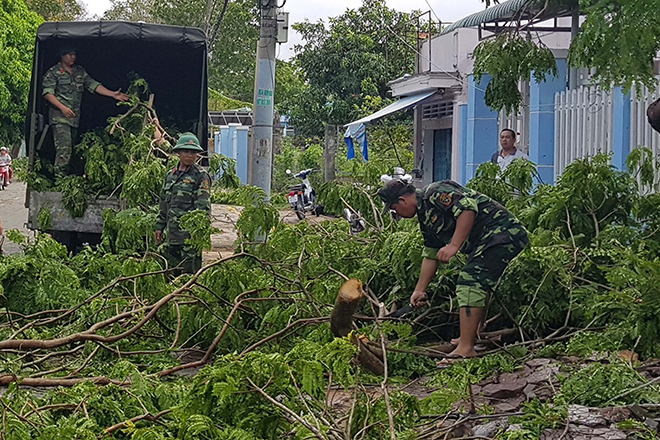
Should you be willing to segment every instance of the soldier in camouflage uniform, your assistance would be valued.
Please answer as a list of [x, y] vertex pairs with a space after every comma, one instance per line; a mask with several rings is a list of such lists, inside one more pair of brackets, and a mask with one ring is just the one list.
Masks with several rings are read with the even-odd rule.
[[76, 59], [76, 48], [65, 48], [60, 51], [61, 61], [46, 72], [43, 78], [42, 87], [42, 94], [49, 103], [49, 118], [52, 129], [56, 151], [55, 170], [57, 176], [65, 175], [71, 157], [73, 144], [76, 138], [80, 119], [80, 111], [83, 92], [85, 88], [91, 93], [95, 93], [113, 98], [119, 101], [127, 101], [130, 97], [119, 90], [110, 91], [98, 82], [91, 78], [81, 66], [75, 65]]
[[203, 151], [196, 136], [191, 133], [184, 133], [180, 137], [176, 145], [172, 150], [180, 156], [180, 163], [167, 173], [160, 197], [160, 209], [156, 226], [155, 240], [159, 244], [163, 239], [163, 231], [166, 231], [167, 245], [165, 249], [165, 255], [170, 267], [178, 267], [183, 273], [196, 273], [201, 267], [201, 253], [185, 243], [186, 239], [190, 238], [189, 233], [180, 229], [179, 223], [182, 216], [189, 212], [196, 210], [204, 210], [210, 213], [211, 208], [210, 199], [210, 178], [207, 172], [195, 163], [199, 153]]
[[495, 287], [509, 262], [529, 244], [526, 229], [510, 212], [497, 202], [482, 194], [464, 187], [450, 180], [432, 183], [422, 190], [416, 190], [411, 184], [393, 179], [377, 192], [389, 210], [393, 210], [402, 217], [409, 218], [417, 215], [424, 240], [423, 261], [419, 280], [410, 300], [412, 306], [417, 307], [426, 304], [426, 289], [433, 278], [440, 263], [447, 263], [459, 251], [468, 255], [467, 262], [459, 274], [456, 287], [456, 293], [460, 311], [460, 336], [457, 347], [452, 354], [458, 357], [475, 357], [474, 343], [482, 320], [487, 297], [492, 294]]

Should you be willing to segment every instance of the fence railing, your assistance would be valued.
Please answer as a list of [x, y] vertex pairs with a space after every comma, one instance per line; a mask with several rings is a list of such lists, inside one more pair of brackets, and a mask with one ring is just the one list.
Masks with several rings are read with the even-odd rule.
[[555, 178], [560, 175], [568, 164], [577, 159], [594, 155], [600, 152], [612, 153], [613, 102], [611, 93], [601, 90], [596, 86], [584, 86], [574, 90], [560, 92], [555, 95], [555, 155], [554, 168]]
[[660, 90], [654, 93], [650, 93], [646, 87], [641, 86], [641, 97], [637, 98], [637, 89], [635, 85], [631, 91], [631, 107], [630, 111], [631, 115], [630, 126], [630, 144], [631, 150], [640, 146], [647, 147], [652, 150], [656, 159], [660, 151], [660, 134], [655, 131], [648, 122], [646, 112], [649, 105], [660, 97]]

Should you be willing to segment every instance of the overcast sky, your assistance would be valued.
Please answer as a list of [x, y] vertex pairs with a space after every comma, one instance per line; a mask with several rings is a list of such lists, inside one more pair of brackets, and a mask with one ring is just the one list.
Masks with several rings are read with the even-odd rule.
[[[409, 12], [413, 10], [427, 11], [432, 8], [442, 22], [451, 22], [483, 9], [484, 5], [481, 0], [387, 0], [388, 6], [403, 12]], [[283, 10], [290, 13], [290, 24], [305, 20], [316, 21], [321, 18], [327, 21], [327, 17], [340, 15], [348, 8], [357, 8], [362, 4], [362, 0], [287, 0]], [[110, 0], [82, 0], [87, 4], [90, 15], [97, 15], [102, 16], [104, 12], [110, 5]], [[281, 46], [279, 57], [285, 59], [293, 55], [293, 45], [301, 41], [292, 29], [289, 35], [289, 42]]]

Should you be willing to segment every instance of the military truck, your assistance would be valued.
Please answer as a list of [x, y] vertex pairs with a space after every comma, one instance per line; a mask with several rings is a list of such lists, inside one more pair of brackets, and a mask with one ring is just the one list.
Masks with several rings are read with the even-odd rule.
[[[55, 149], [48, 119], [48, 104], [42, 95], [42, 78], [48, 69], [60, 61], [58, 54], [62, 47], [76, 47], [78, 63], [95, 79], [111, 90], [127, 89], [130, 81], [128, 74], [133, 72], [146, 80], [155, 98], [155, 107], [161, 121], [170, 120], [178, 129], [195, 133], [200, 140], [208, 139], [208, 115], [207, 44], [204, 32], [196, 28], [130, 22], [101, 21], [97, 22], [46, 22], [40, 26], [37, 33], [29, 97], [26, 133], [26, 144], [29, 160], [29, 169], [33, 171], [36, 159], [54, 161]], [[82, 243], [94, 244], [99, 242], [103, 224], [101, 214], [104, 208], [121, 209], [120, 201], [114, 197], [100, 197], [90, 203], [83, 217], [73, 218], [62, 205], [62, 194], [58, 192], [38, 192], [27, 189], [26, 206], [28, 210], [28, 228], [39, 229], [38, 215], [42, 208], [50, 209], [52, 221], [48, 231], [57, 240], [73, 250]], [[82, 103], [79, 135], [93, 129], [106, 126], [108, 117], [115, 116], [126, 111], [126, 107], [118, 107], [113, 99], [85, 92]], [[79, 163], [72, 171], [85, 169]], [[72, 162], [76, 160], [75, 153]]]

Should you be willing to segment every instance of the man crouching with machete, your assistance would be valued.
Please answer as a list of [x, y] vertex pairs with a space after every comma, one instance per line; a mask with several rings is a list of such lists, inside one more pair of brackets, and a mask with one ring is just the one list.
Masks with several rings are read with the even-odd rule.
[[418, 191], [412, 184], [398, 179], [392, 179], [379, 189], [378, 194], [385, 204], [385, 209], [395, 211], [400, 217], [411, 218], [417, 215], [425, 246], [420, 276], [414, 292], [410, 298], [410, 304], [415, 308], [427, 305], [426, 290], [436, 273], [439, 263], [447, 263], [460, 251], [468, 256], [466, 264], [460, 272], [456, 284], [456, 294], [460, 311], [460, 338], [457, 346], [450, 356], [458, 358], [465, 358], [477, 356], [474, 347], [477, 334], [482, 321], [487, 297], [491, 294], [509, 262], [529, 244], [526, 230], [516, 217], [497, 202], [486, 196], [449, 180], [433, 183]]

